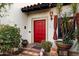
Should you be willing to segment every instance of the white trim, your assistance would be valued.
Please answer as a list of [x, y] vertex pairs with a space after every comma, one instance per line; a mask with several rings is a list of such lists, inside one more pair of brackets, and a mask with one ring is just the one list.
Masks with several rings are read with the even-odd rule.
[[32, 18], [31, 23], [32, 23], [31, 27], [32, 26], [31, 32], [32, 30], [31, 37], [32, 35], [31, 39], [31, 43], [34, 43], [34, 20], [41, 20], [39, 19], [44, 20], [42, 19], [46, 20], [46, 42], [48, 38], [48, 23], [47, 25], [48, 21], [48, 17], [39, 17], [37, 18]]

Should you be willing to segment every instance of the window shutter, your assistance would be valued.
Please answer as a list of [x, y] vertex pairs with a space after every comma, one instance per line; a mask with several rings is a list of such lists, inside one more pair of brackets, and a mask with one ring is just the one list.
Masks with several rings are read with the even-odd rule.
[[54, 15], [54, 34], [53, 39], [56, 40], [57, 40], [57, 17], [58, 19], [57, 15]]

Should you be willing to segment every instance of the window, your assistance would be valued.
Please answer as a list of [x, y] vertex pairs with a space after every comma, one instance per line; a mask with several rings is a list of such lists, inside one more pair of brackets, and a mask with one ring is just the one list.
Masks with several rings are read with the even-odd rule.
[[61, 18], [58, 18], [58, 39], [61, 39], [62, 37], [61, 26]]

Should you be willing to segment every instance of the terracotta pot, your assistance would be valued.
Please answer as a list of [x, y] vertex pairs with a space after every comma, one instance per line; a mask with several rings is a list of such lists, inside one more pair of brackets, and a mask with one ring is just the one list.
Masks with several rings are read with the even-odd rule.
[[69, 51], [69, 56], [79, 56], [79, 52], [77, 51]]
[[56, 43], [58, 48], [61, 49], [70, 49], [72, 45], [68, 44], [60, 43], [62, 44]]

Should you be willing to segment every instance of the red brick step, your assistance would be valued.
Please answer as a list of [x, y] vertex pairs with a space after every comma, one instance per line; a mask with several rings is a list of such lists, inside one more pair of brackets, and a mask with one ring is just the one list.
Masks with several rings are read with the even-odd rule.
[[23, 52], [18, 55], [25, 56], [39, 56], [40, 54], [40, 50], [39, 50], [32, 48], [23, 48]]

